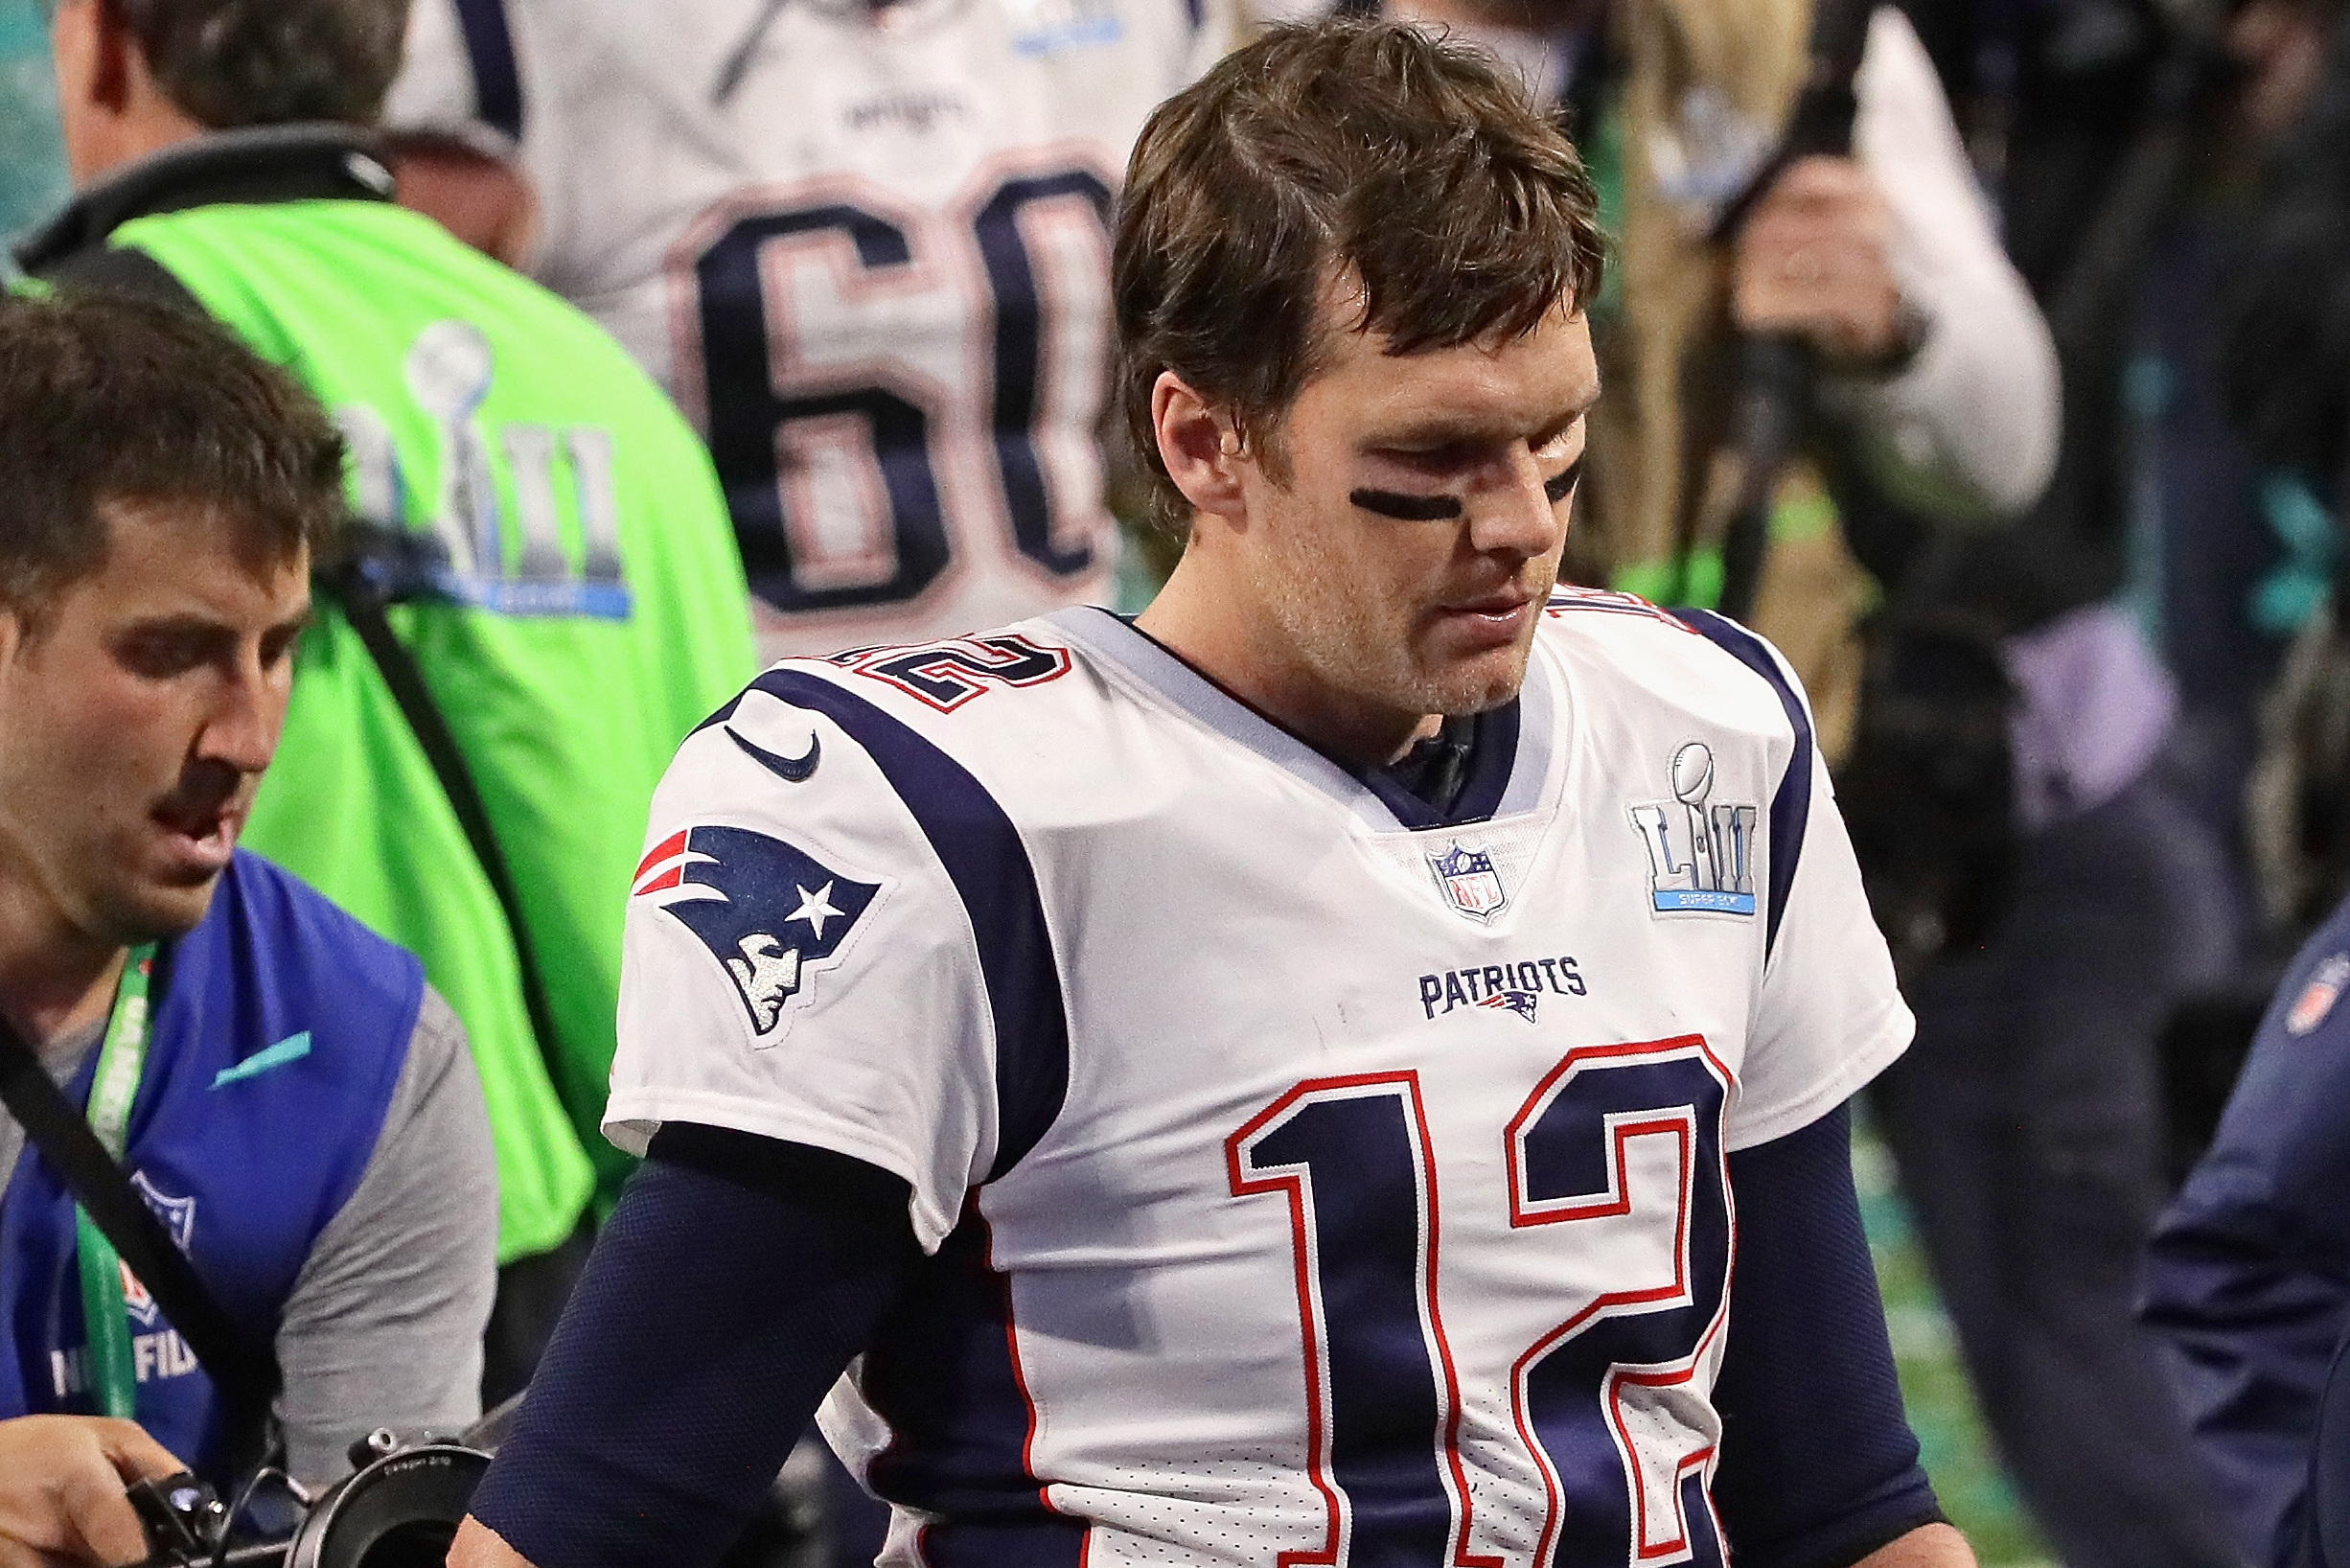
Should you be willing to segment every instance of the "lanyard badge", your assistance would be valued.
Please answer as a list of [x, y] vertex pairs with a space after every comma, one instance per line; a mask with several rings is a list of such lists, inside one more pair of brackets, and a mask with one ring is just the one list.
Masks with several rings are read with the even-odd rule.
[[[84, 1210], [76, 1205], [78, 1254], [84, 1324], [87, 1376], [102, 1415], [126, 1419], [135, 1418], [136, 1378], [128, 1326], [124, 1269], [113, 1247]], [[87, 1108], [88, 1124], [109, 1157], [120, 1163], [126, 1151], [129, 1117], [144, 1070], [150, 1037], [150, 989], [157, 946], [151, 943], [131, 950], [126, 960], [97, 1062]]]

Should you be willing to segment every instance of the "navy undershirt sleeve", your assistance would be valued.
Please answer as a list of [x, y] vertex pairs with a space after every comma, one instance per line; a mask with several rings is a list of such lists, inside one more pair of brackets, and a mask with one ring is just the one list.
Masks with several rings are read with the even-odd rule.
[[901, 1178], [841, 1154], [740, 1133], [676, 1122], [662, 1126], [601, 1235], [533, 1382], [516, 1429], [472, 1501], [472, 1511], [539, 1568], [685, 1568], [715, 1562], [742, 1531], [825, 1393], [910, 1283], [921, 1262]]
[[1845, 1568], [1899, 1537], [1943, 1518], [1903, 1411], [1877, 1280], [1862, 1226], [1851, 1164], [1849, 1110], [1843, 1108], [1792, 1134], [1728, 1156], [1739, 1234], [1727, 1342], [1714, 1398], [1724, 1424], [1713, 1494], [1738, 1568]]

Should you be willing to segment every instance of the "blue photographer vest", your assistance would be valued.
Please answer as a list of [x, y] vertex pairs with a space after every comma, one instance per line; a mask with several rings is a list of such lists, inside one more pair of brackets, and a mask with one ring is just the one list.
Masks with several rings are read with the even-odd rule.
[[[374, 1151], [421, 1007], [425, 979], [416, 959], [369, 932], [304, 884], [260, 858], [240, 852], [217, 888], [201, 924], [168, 949], [150, 1052], [129, 1122], [125, 1169], [222, 1306], [255, 1346], [272, 1343], [286, 1303], [316, 1238], [352, 1195]], [[82, 1370], [83, 1328], [72, 1199], [45, 1161], [29, 1145], [0, 1199], [0, 1416], [93, 1411]], [[164, 1445], [219, 1485], [219, 1405], [207, 1374], [143, 1290], [126, 1282], [142, 1425]], [[65, 1091], [74, 1104], [86, 1104], [96, 1050]]]

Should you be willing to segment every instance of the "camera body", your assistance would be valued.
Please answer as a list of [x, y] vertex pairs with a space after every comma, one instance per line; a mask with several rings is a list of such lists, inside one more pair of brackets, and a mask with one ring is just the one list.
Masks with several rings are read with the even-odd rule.
[[210, 1487], [186, 1470], [166, 1477], [141, 1480], [127, 1487], [127, 1496], [141, 1522], [149, 1545], [149, 1564], [206, 1561], [215, 1554], [214, 1544], [227, 1532], [228, 1512]]
[[305, 1513], [288, 1540], [230, 1547], [225, 1540], [231, 1513], [206, 1485], [186, 1473], [131, 1487], [127, 1493], [146, 1529], [150, 1555], [143, 1568], [202, 1568], [249, 1563], [257, 1568], [440, 1568], [491, 1457], [487, 1452], [453, 1441], [428, 1440], [403, 1446], [388, 1432], [380, 1431], [352, 1448], [356, 1470], [306, 1504]]

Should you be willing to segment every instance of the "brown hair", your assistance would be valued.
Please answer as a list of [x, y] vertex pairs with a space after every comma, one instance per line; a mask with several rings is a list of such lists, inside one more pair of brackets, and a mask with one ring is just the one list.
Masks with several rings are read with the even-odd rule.
[[1320, 364], [1319, 306], [1335, 280], [1360, 287], [1360, 330], [1382, 332], [1394, 356], [1529, 333], [1563, 299], [1578, 310], [1599, 291], [1603, 256], [1593, 188], [1573, 147], [1484, 56], [1395, 22], [1338, 20], [1272, 28], [1154, 111], [1129, 161], [1112, 266], [1127, 432], [1153, 485], [1156, 520], [1178, 531], [1189, 509], [1167, 476], [1151, 423], [1152, 387], [1167, 370], [1233, 417], [1278, 479], [1285, 473], [1276, 427]]
[[102, 508], [114, 500], [165, 501], [198, 509], [227, 527], [239, 552], [257, 565], [288, 561], [307, 543], [317, 545], [343, 515], [343, 446], [326, 414], [303, 388], [210, 321], [183, 311], [105, 294], [65, 292], [46, 300], [0, 298], [0, 606], [37, 629], [59, 590], [104, 565], [109, 533]]
[[215, 129], [315, 121], [375, 123], [402, 63], [410, 0], [108, 0], [137, 39], [150, 70], [173, 104], [201, 124]]

